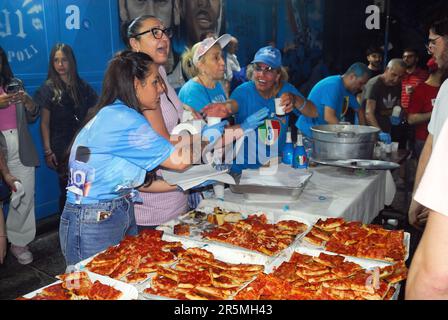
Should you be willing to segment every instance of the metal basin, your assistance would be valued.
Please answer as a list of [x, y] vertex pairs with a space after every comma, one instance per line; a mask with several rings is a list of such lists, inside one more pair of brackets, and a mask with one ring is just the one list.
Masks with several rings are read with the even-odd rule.
[[320, 160], [335, 160], [358, 159], [373, 159], [374, 147], [378, 139], [379, 129], [374, 127], [354, 125], [320, 125], [311, 128], [313, 139], [313, 158]]

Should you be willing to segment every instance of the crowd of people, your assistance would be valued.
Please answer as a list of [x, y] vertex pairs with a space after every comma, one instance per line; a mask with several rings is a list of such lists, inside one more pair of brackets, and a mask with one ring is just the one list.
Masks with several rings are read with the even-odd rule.
[[[281, 51], [271, 45], [260, 47], [249, 66], [240, 66], [236, 53], [238, 40], [227, 33], [218, 37], [213, 31], [194, 43], [183, 53], [180, 65], [185, 81], [176, 91], [177, 82], [171, 82], [166, 72], [172, 56], [171, 30], [164, 18], [148, 15], [131, 18], [132, 8], [126, 7], [128, 11], [120, 14], [128, 20], [123, 27], [127, 48], [110, 59], [100, 96], [79, 76], [74, 52], [68, 44], [57, 43], [50, 53], [47, 79], [32, 97], [26, 93], [24, 86], [14, 76], [3, 49], [0, 49], [0, 170], [5, 186], [17, 194], [18, 185], [24, 190], [16, 206], [10, 205], [6, 222], [0, 209], [0, 264], [7, 253], [7, 238], [11, 245], [10, 251], [23, 265], [32, 262], [33, 257], [27, 245], [35, 238], [34, 193], [34, 169], [39, 165], [38, 154], [26, 125], [41, 117], [41, 134], [46, 165], [57, 172], [61, 194], [59, 235], [62, 252], [68, 266], [74, 264], [118, 243], [127, 235], [133, 235], [145, 229], [152, 229], [184, 213], [195, 206], [191, 198], [196, 192], [188, 192], [163, 180], [161, 169], [182, 171], [194, 164], [201, 163], [202, 152], [207, 143], [222, 141], [216, 148], [231, 144], [240, 138], [244, 139], [243, 152], [230, 159], [231, 170], [237, 172], [250, 168], [258, 168], [279, 155], [286, 138], [292, 113], [298, 117], [296, 127], [304, 136], [306, 145], [311, 145], [311, 128], [316, 125], [348, 123], [373, 126], [381, 129], [380, 140], [399, 142], [399, 148], [409, 150], [419, 162], [414, 187], [415, 197], [409, 210], [410, 225], [425, 231], [411, 267], [407, 290], [408, 298], [448, 297], [448, 258], [444, 248], [448, 226], [448, 209], [444, 200], [444, 187], [448, 177], [442, 165], [447, 157], [448, 125], [444, 125], [448, 114], [448, 85], [446, 81], [448, 66], [448, 19], [436, 20], [430, 28], [428, 50], [431, 56], [425, 69], [418, 67], [419, 60], [418, 51], [410, 48], [405, 49], [401, 58], [390, 59], [383, 70], [383, 54], [380, 48], [368, 48], [366, 56], [367, 63], [354, 62], [343, 75], [333, 75], [320, 80], [306, 97], [288, 81], [288, 71], [283, 67]], [[173, 128], [186, 119], [204, 120], [207, 116], [220, 118], [221, 122], [210, 126], [205, 123], [199, 135], [172, 135]], [[245, 69], [249, 71], [244, 83], [234, 86], [231, 79]], [[284, 112], [280, 114], [276, 111], [275, 99], [279, 99]], [[179, 10], [188, 10], [188, 5], [184, 4]]]

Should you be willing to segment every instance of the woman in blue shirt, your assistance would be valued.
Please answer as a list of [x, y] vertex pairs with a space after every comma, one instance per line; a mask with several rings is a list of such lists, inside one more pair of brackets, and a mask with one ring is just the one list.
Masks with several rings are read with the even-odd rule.
[[163, 87], [158, 71], [158, 67], [150, 57], [143, 53], [124, 51], [111, 60], [105, 76], [101, 97], [86, 121], [86, 125], [80, 131], [73, 142], [69, 159], [70, 177], [67, 190], [67, 201], [60, 221], [60, 239], [62, 251], [68, 265], [72, 265], [118, 243], [127, 235], [135, 235], [137, 231], [131, 194], [134, 189], [144, 184], [150, 184], [153, 174], [148, 174], [159, 166], [176, 170], [186, 169], [195, 160], [189, 152], [177, 151], [169, 142], [154, 131], [142, 114], [145, 110], [158, 108]]

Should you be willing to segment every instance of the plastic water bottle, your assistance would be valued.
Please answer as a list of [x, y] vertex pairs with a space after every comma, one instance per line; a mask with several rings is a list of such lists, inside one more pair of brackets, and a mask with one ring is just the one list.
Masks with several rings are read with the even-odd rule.
[[303, 169], [308, 167], [308, 163], [307, 154], [305, 148], [303, 144], [303, 137], [301, 133], [299, 132], [297, 136], [297, 141], [296, 145], [294, 149], [293, 162], [293, 168], [299, 169]]
[[288, 130], [287, 132], [286, 141], [282, 151], [282, 161], [283, 163], [288, 165], [292, 165], [293, 161], [294, 151], [294, 147], [292, 142], [291, 131]]

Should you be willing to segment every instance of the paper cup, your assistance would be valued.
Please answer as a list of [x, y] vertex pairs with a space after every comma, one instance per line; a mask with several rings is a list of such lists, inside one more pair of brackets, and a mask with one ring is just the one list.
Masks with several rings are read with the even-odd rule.
[[281, 100], [280, 98], [276, 98], [275, 101], [275, 111], [277, 115], [281, 116], [285, 115], [285, 111], [283, 106], [281, 104]]
[[215, 198], [218, 199], [223, 200], [224, 198], [224, 187], [225, 187], [223, 183], [217, 183], [213, 185], [213, 189], [215, 194]]
[[401, 107], [399, 106], [395, 106], [393, 109], [392, 116], [395, 117], [400, 117], [401, 111]]
[[397, 152], [399, 147], [399, 142], [392, 142], [391, 146], [392, 152]]
[[207, 117], [207, 124], [210, 126], [217, 124], [221, 122], [221, 118], [219, 117]]

